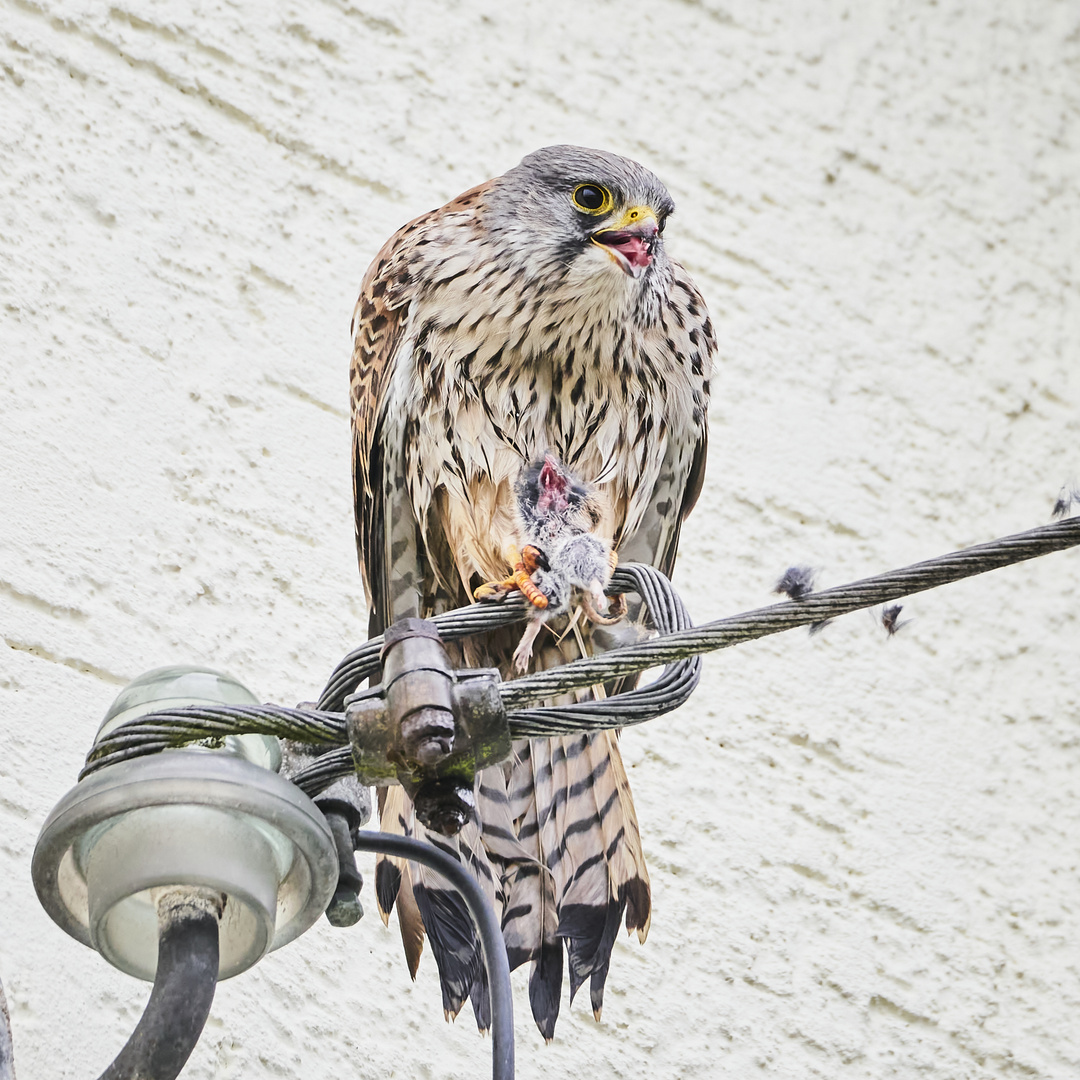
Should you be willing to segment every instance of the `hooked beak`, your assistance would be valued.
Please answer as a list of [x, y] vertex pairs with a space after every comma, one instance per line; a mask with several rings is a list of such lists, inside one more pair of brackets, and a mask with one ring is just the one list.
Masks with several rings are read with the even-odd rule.
[[592, 235], [592, 241], [603, 248], [622, 270], [633, 278], [638, 278], [651, 263], [659, 231], [656, 215], [652, 208], [645, 206], [637, 206], [629, 209], [619, 221]]

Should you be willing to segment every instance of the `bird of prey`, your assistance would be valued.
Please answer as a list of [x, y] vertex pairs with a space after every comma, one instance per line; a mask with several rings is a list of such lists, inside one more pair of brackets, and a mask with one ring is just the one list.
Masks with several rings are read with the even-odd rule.
[[[404, 225], [382, 247], [364, 276], [354, 315], [351, 384], [354, 491], [358, 547], [373, 635], [402, 617], [424, 617], [468, 604], [479, 584], [506, 577], [505, 552], [518, 533], [514, 485], [528, 464], [550, 453], [597, 492], [596, 532], [620, 555], [672, 572], [681, 525], [700, 492], [707, 448], [707, 407], [715, 341], [705, 304], [685, 269], [666, 252], [663, 232], [675, 205], [655, 174], [632, 160], [597, 150], [557, 145], [533, 152], [516, 167]], [[651, 914], [650, 888], [636, 816], [615, 732], [515, 741], [511, 761], [477, 775], [475, 816], [451, 839], [427, 833], [399, 785], [379, 790], [382, 828], [431, 839], [453, 853], [480, 881], [500, 914], [511, 967], [531, 963], [529, 986], [533, 1017], [546, 1040], [554, 1035], [566, 957], [572, 997], [586, 980], [598, 1020], [612, 948], [621, 920], [644, 941]], [[478, 940], [463, 904], [445, 881], [416, 863], [384, 858], [376, 867], [376, 892], [383, 919], [395, 904], [410, 971], [415, 974], [425, 933], [438, 965], [445, 1013], [450, 1019], [470, 998], [481, 1030], [488, 1026], [490, 1009]], [[516, 635], [506, 630], [467, 640], [456, 657], [469, 666], [497, 666], [510, 677]], [[538, 669], [559, 664], [592, 647], [588, 632], [548, 637], [533, 656]]]

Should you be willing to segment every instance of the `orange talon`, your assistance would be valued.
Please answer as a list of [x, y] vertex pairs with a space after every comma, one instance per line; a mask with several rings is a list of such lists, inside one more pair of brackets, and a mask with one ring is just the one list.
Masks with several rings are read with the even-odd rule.
[[525, 545], [519, 555], [513, 548], [508, 551], [509, 560], [514, 567], [513, 581], [526, 598], [537, 608], [544, 609], [548, 606], [548, 599], [544, 594], [531, 580], [531, 575], [536, 569], [546, 568], [546, 558], [540, 550], [531, 545]]
[[530, 575], [523, 562], [518, 562], [515, 567], [513, 578], [514, 583], [531, 603], [539, 609], [545, 609], [548, 605], [548, 599], [532, 581]]
[[512, 576], [504, 580], [484, 583], [475, 589], [473, 595], [476, 600], [501, 600], [508, 592], [517, 589], [537, 608], [544, 609], [548, 606], [548, 599], [543, 593], [531, 580], [531, 573], [546, 566], [546, 560], [542, 552], [530, 545], [526, 545], [520, 553], [513, 546], [507, 549], [506, 558], [513, 568]]
[[516, 564], [523, 566], [530, 574], [538, 569], [546, 569], [547, 565], [546, 558], [540, 550], [530, 544], [522, 548], [520, 563]]

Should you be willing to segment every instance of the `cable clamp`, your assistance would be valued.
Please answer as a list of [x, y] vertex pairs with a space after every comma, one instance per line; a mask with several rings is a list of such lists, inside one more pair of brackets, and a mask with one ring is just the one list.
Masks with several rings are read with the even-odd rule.
[[382, 785], [399, 782], [408, 790], [421, 823], [444, 835], [455, 835], [472, 816], [476, 806], [473, 791], [476, 771], [507, 759], [511, 752], [510, 731], [499, 691], [500, 676], [496, 668], [453, 670], [442, 639], [433, 621], [409, 618], [400, 620], [387, 629], [381, 651], [383, 682], [378, 686], [358, 692], [345, 699], [345, 716], [357, 774], [363, 783]]

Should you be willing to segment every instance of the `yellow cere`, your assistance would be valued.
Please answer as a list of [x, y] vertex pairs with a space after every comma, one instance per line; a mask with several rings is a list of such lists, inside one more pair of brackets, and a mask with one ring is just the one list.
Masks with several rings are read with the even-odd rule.
[[658, 224], [657, 216], [655, 210], [651, 207], [642, 205], [629, 208], [617, 222], [612, 222], [608, 228], [612, 231], [617, 231], [641, 225], [649, 221]]

